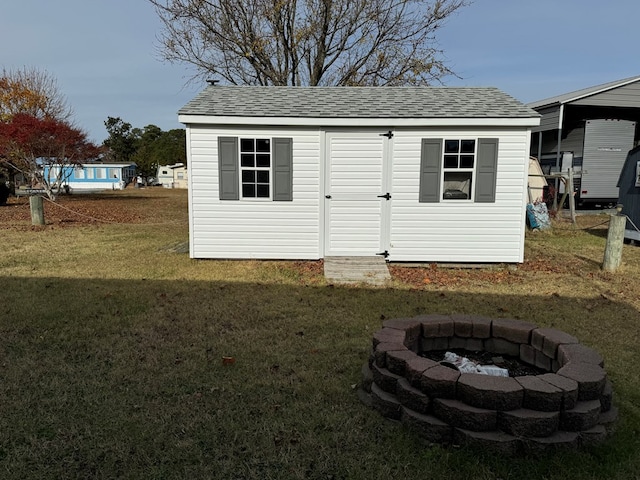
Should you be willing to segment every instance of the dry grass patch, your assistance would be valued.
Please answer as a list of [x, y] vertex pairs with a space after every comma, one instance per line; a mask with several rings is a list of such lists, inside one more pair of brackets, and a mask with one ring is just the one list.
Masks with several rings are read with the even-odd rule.
[[[202, 261], [171, 250], [187, 240], [186, 192], [146, 189], [139, 191], [112, 192], [83, 205], [125, 205], [132, 222], [57, 222], [52, 212], [49, 226], [35, 231], [17, 224], [0, 226], [5, 247], [0, 257], [0, 463], [3, 478], [108, 478], [379, 479], [400, 478], [462, 479], [529, 478], [633, 478], [640, 469], [640, 390], [638, 349], [640, 326], [640, 248], [625, 246], [623, 268], [619, 274], [604, 274], [599, 269], [605, 238], [600, 233], [556, 223], [552, 232], [527, 235], [526, 263], [516, 269], [452, 270], [435, 267], [409, 270], [394, 266], [394, 285], [389, 288], [336, 287], [325, 284], [321, 262]], [[539, 459], [506, 459], [470, 450], [432, 446], [395, 423], [387, 422], [359, 402], [352, 387], [360, 380], [360, 368], [368, 355], [371, 336], [385, 318], [434, 313], [478, 313], [495, 317], [523, 318], [571, 333], [604, 355], [622, 415], [617, 435], [601, 448], [579, 452], [562, 452]], [[580, 228], [592, 227], [603, 218], [581, 219]], [[222, 357], [233, 357], [233, 364], [224, 364]]]

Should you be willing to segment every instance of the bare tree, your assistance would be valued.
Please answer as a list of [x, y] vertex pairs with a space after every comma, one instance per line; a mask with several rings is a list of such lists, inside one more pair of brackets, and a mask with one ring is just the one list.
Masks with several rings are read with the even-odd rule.
[[15, 115], [20, 113], [41, 119], [54, 119], [60, 121], [69, 121], [73, 114], [73, 110], [68, 106], [66, 99], [59, 89], [55, 78], [45, 71], [26, 66], [20, 69], [7, 70], [3, 68], [0, 78], [0, 121], [8, 121]]
[[197, 72], [192, 79], [219, 76], [230, 84], [263, 85], [422, 85], [442, 82], [443, 77], [454, 74], [446, 65], [434, 34], [452, 14], [470, 2], [466, 0], [150, 0], [165, 27], [159, 37], [161, 53], [167, 61], [191, 64]]

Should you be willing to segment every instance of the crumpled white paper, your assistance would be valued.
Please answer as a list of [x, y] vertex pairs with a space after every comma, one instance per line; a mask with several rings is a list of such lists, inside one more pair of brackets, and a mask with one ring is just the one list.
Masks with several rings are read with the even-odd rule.
[[460, 356], [452, 352], [445, 352], [444, 358], [443, 360], [455, 366], [462, 373], [471, 373], [495, 376], [508, 377], [508, 370], [503, 368], [492, 365], [479, 365], [466, 357]]

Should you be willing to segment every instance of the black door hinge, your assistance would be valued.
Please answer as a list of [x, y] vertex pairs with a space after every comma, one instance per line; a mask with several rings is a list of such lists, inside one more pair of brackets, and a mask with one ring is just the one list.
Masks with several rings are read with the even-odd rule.
[[391, 194], [389, 193], [387, 193], [383, 195], [379, 195], [376, 197], [381, 198], [385, 198], [386, 200], [390, 200], [391, 198]]
[[389, 258], [389, 253], [386, 249], [384, 252], [376, 253], [376, 255], [382, 256], [386, 259], [388, 256]]
[[380, 134], [380, 136], [384, 136], [390, 139], [394, 136], [393, 132], [390, 130], [386, 133]]

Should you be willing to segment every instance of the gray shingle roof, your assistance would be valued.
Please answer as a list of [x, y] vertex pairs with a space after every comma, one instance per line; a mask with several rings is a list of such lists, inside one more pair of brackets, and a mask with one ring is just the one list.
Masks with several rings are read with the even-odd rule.
[[539, 117], [538, 113], [500, 90], [490, 87], [471, 88], [467, 87], [304, 87], [240, 86], [209, 86], [177, 112], [182, 115], [228, 116], [241, 117], [356, 118], [526, 118]]

